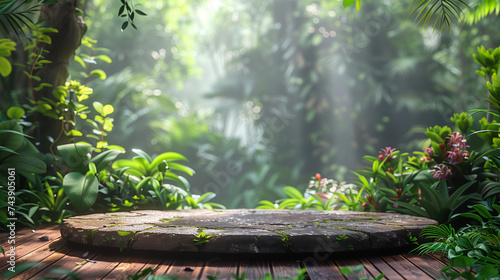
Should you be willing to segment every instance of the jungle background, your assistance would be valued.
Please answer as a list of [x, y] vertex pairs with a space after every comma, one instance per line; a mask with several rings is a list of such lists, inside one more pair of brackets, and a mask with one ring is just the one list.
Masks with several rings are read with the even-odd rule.
[[[472, 57], [477, 46], [496, 47], [500, 45], [499, 24], [494, 15], [485, 18], [473, 25], [459, 24], [443, 32], [418, 24], [408, 17], [410, 3], [388, 0], [365, 0], [358, 11], [353, 7], [342, 7], [342, 1], [284, 0], [202, 0], [136, 1], [136, 7], [148, 15], [134, 18], [137, 29], [124, 25], [124, 18], [118, 16], [122, 1], [83, 1], [82, 15], [88, 28], [83, 43], [75, 52], [79, 57], [105, 55], [111, 59], [86, 61], [85, 68], [76, 60], [70, 63], [70, 78], [84, 83], [95, 90], [88, 102], [97, 101], [114, 106], [114, 127], [107, 137], [108, 142], [125, 147], [127, 151], [137, 147], [151, 155], [174, 151], [186, 156], [196, 173], [190, 180], [192, 193], [216, 192], [216, 200], [230, 208], [256, 206], [259, 200], [282, 197], [282, 187], [286, 185], [306, 187], [310, 177], [317, 173], [336, 180], [352, 180], [350, 171], [361, 168], [363, 154], [375, 155], [380, 148], [393, 147], [406, 151], [423, 149], [426, 126], [449, 124], [452, 113], [482, 107], [487, 90], [475, 72], [477, 68]], [[22, 93], [14, 90], [10, 76], [2, 78], [0, 111], [5, 112], [9, 107], [23, 104]], [[87, 76], [91, 69], [101, 69], [96, 76]]]

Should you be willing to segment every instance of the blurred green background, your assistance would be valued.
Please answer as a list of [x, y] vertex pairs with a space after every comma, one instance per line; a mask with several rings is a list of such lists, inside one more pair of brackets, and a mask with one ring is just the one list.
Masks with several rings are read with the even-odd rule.
[[[90, 100], [114, 105], [115, 126], [107, 141], [128, 148], [139, 148], [152, 155], [174, 150], [190, 159], [189, 165], [198, 173], [190, 179], [193, 193], [217, 192], [216, 201], [229, 207], [255, 207], [261, 199], [272, 200], [281, 196], [282, 186], [291, 185], [305, 189], [311, 176], [320, 172], [323, 177], [350, 181], [352, 170], [360, 169], [362, 156], [368, 154], [375, 155], [379, 149], [390, 146], [402, 151], [421, 150], [425, 126], [449, 124], [452, 113], [482, 106], [486, 90], [477, 76], [472, 54], [480, 44], [487, 48], [500, 46], [500, 22], [494, 17], [484, 19], [473, 26], [463, 24], [442, 32], [420, 26], [407, 17], [410, 3], [392, 0], [365, 0], [359, 12], [353, 7], [344, 8], [341, 1], [277, 0], [158, 0], [138, 1], [136, 7], [149, 15], [134, 19], [139, 30], [129, 28], [120, 33], [123, 19], [116, 16], [121, 1], [94, 0], [87, 3], [85, 20], [89, 28], [86, 36], [96, 40], [94, 52], [108, 55], [114, 60], [111, 64], [99, 63], [95, 66], [107, 73], [107, 80], [90, 80], [86, 83], [95, 90]], [[79, 79], [84, 69], [74, 61], [71, 66], [71, 79]], [[83, 45], [77, 52], [90, 54], [90, 50]]]

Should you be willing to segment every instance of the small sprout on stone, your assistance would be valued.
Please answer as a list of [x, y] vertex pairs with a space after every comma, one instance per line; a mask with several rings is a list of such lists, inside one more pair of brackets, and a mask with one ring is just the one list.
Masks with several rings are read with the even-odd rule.
[[194, 240], [195, 246], [200, 246], [204, 245], [204, 244], [209, 242], [209, 239], [213, 236], [211, 235], [207, 235], [206, 232], [200, 232], [195, 236]]
[[131, 234], [131, 232], [125, 231], [117, 231], [118, 235], [122, 236], [126, 236], [130, 234]]

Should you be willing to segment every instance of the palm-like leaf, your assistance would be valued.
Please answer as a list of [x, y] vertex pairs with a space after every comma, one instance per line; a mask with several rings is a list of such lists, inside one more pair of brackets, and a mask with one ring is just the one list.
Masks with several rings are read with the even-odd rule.
[[497, 15], [500, 13], [500, 1], [496, 0], [475, 0], [470, 5], [471, 9], [470, 9], [464, 13], [463, 18], [464, 21], [469, 24], [477, 23], [478, 21], [487, 16], [494, 13]]
[[411, 16], [416, 14], [415, 20], [424, 27], [429, 27], [433, 23], [434, 29], [439, 22], [440, 30], [445, 29], [451, 30], [452, 23], [460, 21], [464, 8], [470, 7], [462, 0], [413, 0], [411, 6], [413, 8], [410, 13]]
[[[22, 0], [18, 1], [6, 0], [0, 0], [0, 26], [7, 36], [15, 35], [20, 41], [25, 35], [24, 30], [35, 24], [34, 23], [31, 17], [35, 15], [36, 12], [40, 10], [40, 4], [30, 5], [33, 1], [31, 0]], [[46, 1], [41, 1], [42, 3]], [[31, 6], [27, 7], [27, 5]]]

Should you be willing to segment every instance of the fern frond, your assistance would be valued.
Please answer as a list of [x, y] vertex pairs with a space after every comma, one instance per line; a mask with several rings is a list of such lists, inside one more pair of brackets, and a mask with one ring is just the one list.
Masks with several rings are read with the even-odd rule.
[[[434, 30], [439, 22], [440, 28], [441, 29], [451, 30], [453, 23], [461, 20], [464, 9], [470, 7], [462, 0], [420, 0], [418, 3], [414, 0], [409, 8], [413, 7], [410, 13], [409, 17], [416, 15], [414, 20], [424, 27], [429, 27], [432, 22], [434, 22], [433, 26]], [[491, 0], [484, 0], [489, 1]]]
[[0, 1], [0, 26], [3, 31], [6, 35], [15, 35], [21, 42], [21, 38], [25, 36], [24, 29], [32, 27], [30, 26], [35, 24], [29, 16], [33, 16], [40, 8], [39, 4], [33, 6], [27, 7], [23, 6], [29, 4], [33, 1], [24, 0], [19, 1]]
[[475, 0], [470, 5], [471, 8], [462, 15], [464, 22], [470, 25], [475, 23], [489, 15], [493, 14], [498, 15], [500, 12], [500, 1], [496, 0]]
[[450, 225], [442, 224], [438, 226], [431, 225], [427, 227], [422, 230], [421, 235], [423, 237], [434, 239], [445, 239], [456, 235], [455, 229]]

